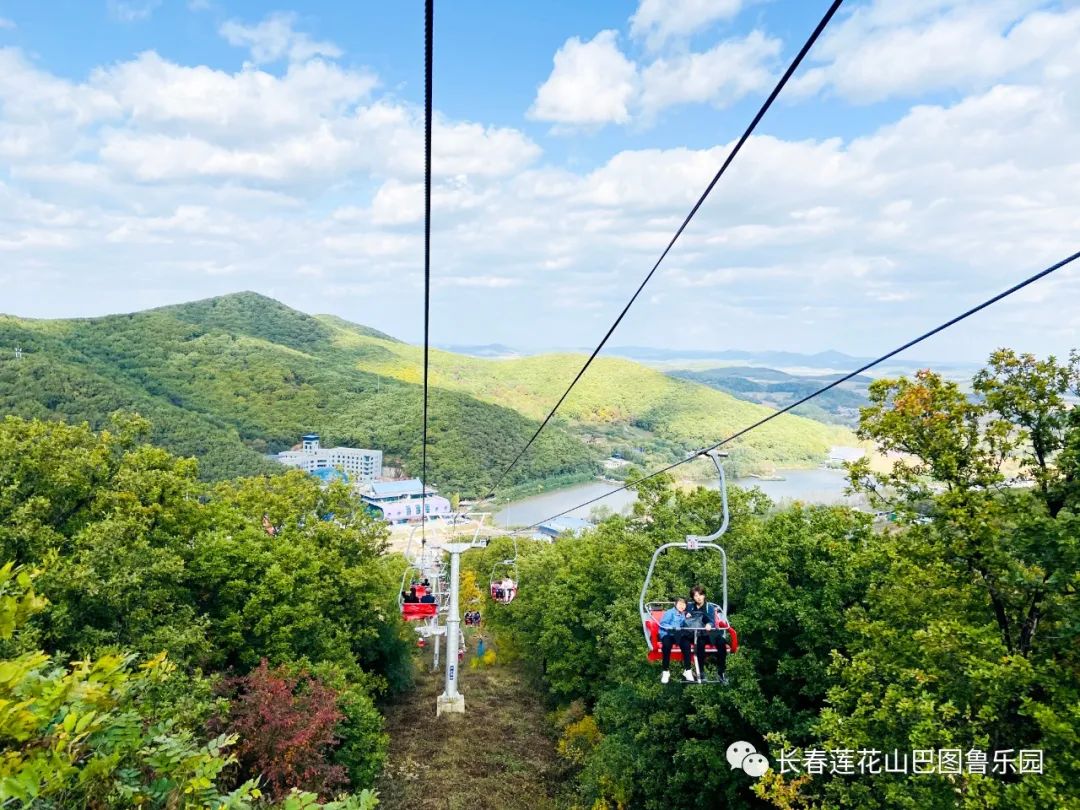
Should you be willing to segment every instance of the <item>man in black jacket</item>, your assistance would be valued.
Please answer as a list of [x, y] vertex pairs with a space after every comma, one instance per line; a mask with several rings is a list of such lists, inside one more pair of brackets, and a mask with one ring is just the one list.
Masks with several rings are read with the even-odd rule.
[[685, 628], [694, 632], [696, 639], [695, 654], [701, 677], [704, 678], [706, 663], [706, 644], [712, 644], [716, 648], [718, 670], [720, 681], [726, 684], [727, 637], [720, 625], [722, 614], [718, 606], [706, 600], [704, 588], [699, 584], [691, 588], [691, 599], [686, 613]]

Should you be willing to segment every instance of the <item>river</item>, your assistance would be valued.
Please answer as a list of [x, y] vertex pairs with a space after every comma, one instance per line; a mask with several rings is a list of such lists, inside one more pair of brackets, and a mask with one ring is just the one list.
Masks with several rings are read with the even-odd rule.
[[[730, 483], [745, 488], [758, 487], [776, 503], [796, 500], [818, 504], [844, 503], [855, 506], [864, 502], [858, 496], [845, 496], [844, 491], [847, 480], [845, 470], [819, 469], [778, 470], [785, 480], [767, 481], [753, 478], [735, 479]], [[531, 524], [557, 514], [564, 510], [617, 489], [619, 485], [601, 481], [592, 481], [526, 498], [509, 504], [494, 514], [494, 524], [501, 526], [522, 526]], [[628, 490], [622, 490], [593, 504], [576, 509], [568, 514], [575, 517], [588, 518], [592, 509], [603, 506], [617, 512], [628, 510], [636, 498], [636, 494]], [[714, 481], [706, 485], [716, 489], [718, 482]]]

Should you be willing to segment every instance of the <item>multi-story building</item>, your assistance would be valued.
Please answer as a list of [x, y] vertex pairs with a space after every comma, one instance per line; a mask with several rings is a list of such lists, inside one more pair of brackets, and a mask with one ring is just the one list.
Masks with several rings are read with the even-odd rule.
[[393, 524], [417, 521], [425, 514], [429, 517], [445, 517], [450, 515], [451, 511], [450, 503], [446, 498], [436, 495], [430, 487], [425, 490], [419, 479], [410, 479], [402, 481], [374, 482], [369, 485], [362, 497], [371, 512]]
[[300, 448], [279, 453], [277, 459], [280, 463], [314, 473], [320, 470], [336, 469], [345, 473], [350, 481], [361, 484], [371, 482], [382, 475], [382, 451], [341, 447], [321, 448], [319, 434], [308, 434], [303, 436]]

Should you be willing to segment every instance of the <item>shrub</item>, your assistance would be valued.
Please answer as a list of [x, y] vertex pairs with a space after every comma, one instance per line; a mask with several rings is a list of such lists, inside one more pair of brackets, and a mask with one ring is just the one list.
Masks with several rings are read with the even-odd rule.
[[308, 674], [292, 675], [283, 667], [272, 669], [264, 659], [257, 668], [244, 676], [228, 680], [225, 687], [233, 694], [228, 715], [211, 724], [212, 731], [221, 728], [242, 738], [236, 748], [236, 755], [246, 775], [261, 776], [268, 791], [275, 796], [283, 796], [292, 788], [315, 792], [327, 798], [349, 783], [345, 768], [333, 761], [334, 750], [339, 740], [336, 730], [344, 715], [338, 705], [338, 693]]

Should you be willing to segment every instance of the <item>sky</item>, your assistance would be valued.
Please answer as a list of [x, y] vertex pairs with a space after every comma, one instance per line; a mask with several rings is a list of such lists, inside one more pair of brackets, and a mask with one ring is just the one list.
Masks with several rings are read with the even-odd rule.
[[[331, 313], [414, 342], [422, 338], [423, 252], [423, 3], [312, 1], [279, 6], [234, 0], [0, 0], [0, 313], [55, 319], [131, 311], [251, 289], [309, 313]], [[881, 353], [1080, 248], [1080, 1], [1065, 0], [848, 0], [610, 341], [611, 346]], [[595, 345], [636, 288], [828, 5], [827, 0], [666, 0], [520, 3], [435, 2], [432, 341], [437, 344], [503, 344], [523, 348]], [[998, 346], [1059, 356], [1080, 345], [1080, 266], [1063, 270], [911, 353], [977, 362]]]

